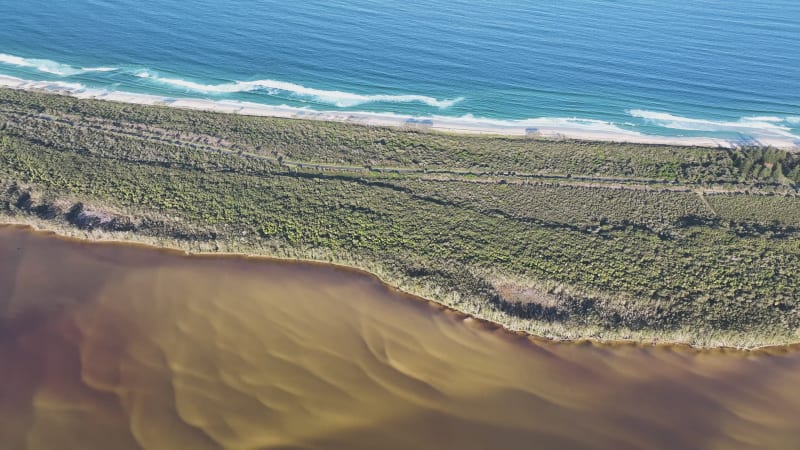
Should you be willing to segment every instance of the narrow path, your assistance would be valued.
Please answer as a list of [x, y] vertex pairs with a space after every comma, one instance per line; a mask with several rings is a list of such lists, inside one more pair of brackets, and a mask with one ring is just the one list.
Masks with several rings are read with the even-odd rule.
[[705, 197], [704, 193], [703, 192], [699, 190], [695, 190], [695, 191], [698, 196], [700, 200], [709, 210], [713, 215], [714, 217], [718, 217], [719, 216], [716, 211], [710, 204]]

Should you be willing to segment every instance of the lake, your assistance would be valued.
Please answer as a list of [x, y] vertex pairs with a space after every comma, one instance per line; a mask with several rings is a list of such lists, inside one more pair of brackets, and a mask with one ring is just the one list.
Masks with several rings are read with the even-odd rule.
[[775, 349], [761, 352], [699, 351], [681, 347], [544, 342], [504, 331], [393, 290], [369, 275], [326, 265], [229, 256], [195, 256], [138, 246], [68, 240], [18, 227], [1, 227], [0, 236], [0, 444], [3, 449], [405, 449], [517, 449], [708, 449], [795, 448], [800, 439], [800, 349]]

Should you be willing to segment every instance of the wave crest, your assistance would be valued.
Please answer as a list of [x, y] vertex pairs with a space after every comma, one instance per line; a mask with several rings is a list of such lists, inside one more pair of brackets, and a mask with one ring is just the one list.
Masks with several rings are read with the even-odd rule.
[[109, 67], [81, 68], [44, 59], [25, 58], [13, 55], [5, 54], [0, 54], [0, 63], [8, 65], [12, 65], [20, 67], [32, 68], [42, 72], [60, 76], [71, 76], [89, 72], [109, 72], [117, 70], [117, 68]]
[[192, 91], [210, 94], [225, 94], [258, 91], [267, 91], [271, 96], [283, 91], [293, 95], [311, 98], [318, 102], [334, 105], [338, 107], [350, 107], [368, 103], [421, 103], [442, 109], [446, 109], [463, 100], [462, 98], [440, 100], [432, 97], [420, 95], [387, 95], [383, 94], [367, 95], [340, 91], [316, 89], [288, 82], [274, 80], [238, 81], [231, 83], [209, 85], [181, 79], [160, 77], [147, 70], [143, 70], [136, 73], [137, 77], [150, 79], [155, 82]]
[[793, 124], [798, 123], [794, 117], [777, 117], [769, 116], [743, 117], [735, 121], [721, 121], [683, 117], [667, 113], [643, 110], [629, 110], [629, 114], [634, 117], [640, 118], [660, 127], [688, 131], [719, 132], [737, 133], [749, 138], [757, 139], [784, 138], [799, 140], [800, 136], [794, 134], [793, 129], [785, 124]]

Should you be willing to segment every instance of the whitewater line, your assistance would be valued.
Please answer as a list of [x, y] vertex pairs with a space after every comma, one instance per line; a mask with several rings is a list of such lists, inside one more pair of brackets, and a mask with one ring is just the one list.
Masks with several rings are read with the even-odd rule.
[[66, 77], [89, 72], [109, 72], [118, 70], [117, 68], [111, 67], [93, 67], [85, 68], [77, 67], [45, 59], [37, 59], [25, 58], [13, 55], [0, 53], [0, 63], [10, 65], [27, 68], [32, 68], [44, 73]]
[[143, 70], [136, 73], [137, 77], [151, 80], [158, 83], [206, 94], [227, 94], [265, 90], [271, 95], [275, 95], [279, 91], [286, 92], [294, 95], [309, 97], [319, 102], [326, 103], [339, 107], [350, 107], [368, 103], [386, 102], [391, 103], [408, 103], [417, 102], [442, 109], [446, 109], [463, 100], [463, 97], [441, 100], [429, 96], [417, 95], [359, 94], [333, 90], [326, 90], [311, 88], [293, 83], [267, 79], [252, 81], [236, 81], [231, 83], [215, 84], [203, 84], [181, 79], [160, 77], [147, 70]]

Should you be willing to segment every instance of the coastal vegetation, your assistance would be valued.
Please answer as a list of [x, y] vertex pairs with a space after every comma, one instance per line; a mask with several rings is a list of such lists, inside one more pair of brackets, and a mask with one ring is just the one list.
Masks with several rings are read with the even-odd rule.
[[256, 117], [87, 100], [51, 94], [0, 89], [0, 211], [6, 221], [35, 223], [50, 228], [149, 241], [196, 251], [229, 251], [335, 262], [365, 269], [403, 289], [510, 328], [552, 337], [683, 341], [698, 345], [756, 346], [800, 341], [800, 154], [772, 148], [705, 148], [449, 134], [316, 121]]

